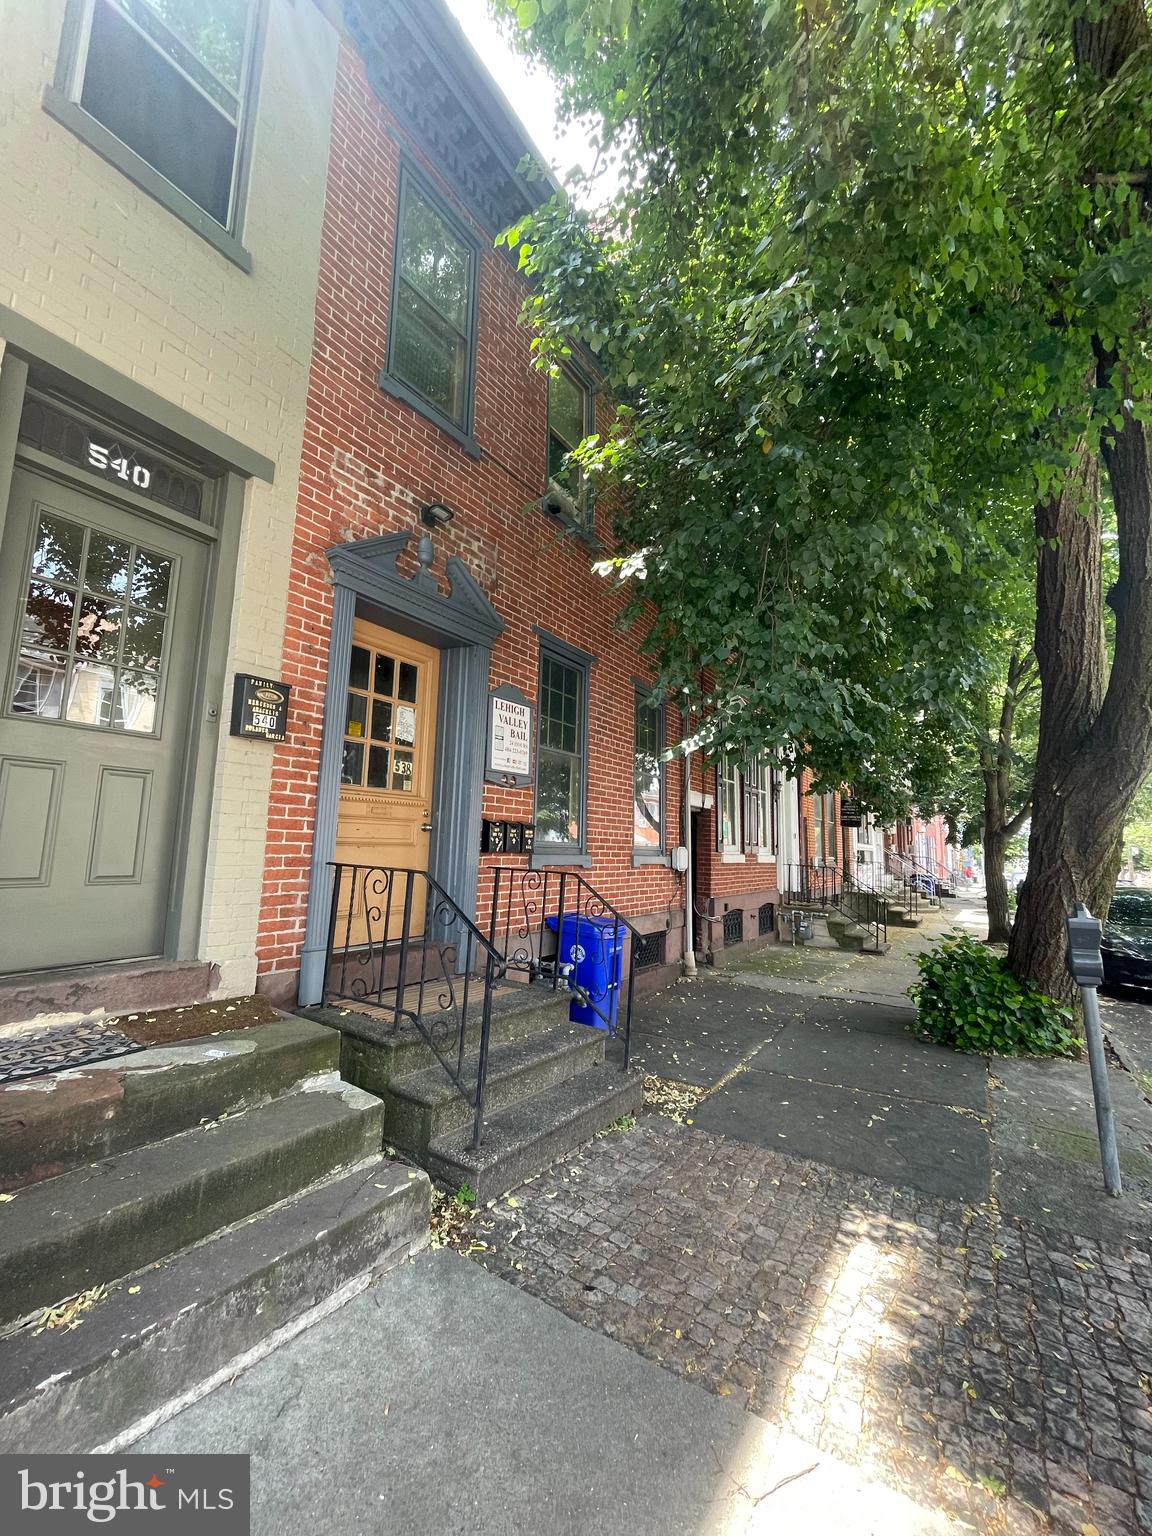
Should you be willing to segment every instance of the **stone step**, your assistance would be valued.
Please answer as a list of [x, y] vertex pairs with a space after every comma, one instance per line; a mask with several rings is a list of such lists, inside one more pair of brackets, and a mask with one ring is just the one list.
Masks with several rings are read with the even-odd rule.
[[339, 1041], [332, 1031], [309, 1021], [294, 1018], [147, 1049], [139, 1053], [39, 1077], [0, 1084], [0, 1190], [11, 1190], [161, 1138], [171, 1136], [222, 1114], [268, 1101], [308, 1077], [338, 1069]]
[[82, 1327], [40, 1332], [25, 1327], [0, 1342], [0, 1453], [83, 1453], [113, 1442], [142, 1419], [198, 1395], [365, 1286], [371, 1278], [426, 1245], [428, 1238], [430, 1186], [426, 1174], [382, 1159], [378, 1153], [344, 1175], [312, 1187], [297, 1196], [125, 1280], [84, 1316]]
[[270, 1103], [28, 1186], [4, 1207], [0, 1227], [0, 1325], [149, 1264], [302, 1189], [323, 1176], [381, 1150], [384, 1106], [378, 1100], [329, 1073]]
[[211, 997], [213, 982], [212, 965], [203, 961], [177, 962], [162, 960], [142, 960], [10, 974], [0, 980], [0, 1026], [46, 1025], [194, 1005]]
[[[597, 1029], [565, 1023], [519, 1040], [507, 1041], [490, 1047], [485, 1100], [486, 1119], [515, 1102], [538, 1093], [604, 1062], [606, 1034]], [[387, 1141], [423, 1164], [430, 1143], [461, 1127], [471, 1128], [474, 1112], [440, 1064], [392, 1082], [381, 1090], [386, 1107], [385, 1132]], [[465, 1057], [461, 1076], [464, 1084], [472, 1090], [478, 1076], [479, 1054]]]
[[[341, 1033], [341, 1071], [344, 1078], [381, 1097], [390, 1082], [438, 1065], [435, 1056], [414, 1025], [406, 1022], [396, 1029], [385, 1013], [373, 1013], [342, 1006], [302, 1010], [304, 1016], [337, 1030]], [[493, 998], [489, 1044], [517, 1040], [548, 1030], [567, 1018], [571, 999], [567, 993], [542, 986], [515, 986]], [[465, 1036], [465, 1054], [479, 1051], [483, 986], [474, 982], [469, 999], [469, 1021]]]
[[430, 1144], [426, 1166], [436, 1182], [454, 1192], [467, 1183], [480, 1203], [496, 1197], [545, 1168], [563, 1154], [579, 1146], [623, 1116], [638, 1113], [643, 1097], [643, 1078], [638, 1072], [623, 1073], [616, 1064], [607, 1062], [488, 1117], [480, 1148], [470, 1149], [471, 1130], [458, 1130]]

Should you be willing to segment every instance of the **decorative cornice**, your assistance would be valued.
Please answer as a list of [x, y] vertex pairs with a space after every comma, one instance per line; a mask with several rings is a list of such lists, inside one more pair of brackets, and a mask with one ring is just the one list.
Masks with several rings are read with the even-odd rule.
[[491, 645], [504, 629], [503, 621], [464, 562], [454, 555], [445, 562], [450, 591], [443, 593], [429, 567], [432, 553], [428, 535], [417, 536], [429, 546], [414, 576], [406, 577], [397, 569], [397, 560], [415, 535], [409, 532], [399, 532], [333, 546], [326, 551], [335, 581], [377, 603], [382, 608], [427, 628], [442, 643]]
[[342, 0], [348, 37], [362, 58], [373, 90], [398, 118], [482, 225], [494, 235], [551, 196], [557, 186], [549, 175], [531, 182], [516, 169], [524, 156], [539, 154], [441, 0]]

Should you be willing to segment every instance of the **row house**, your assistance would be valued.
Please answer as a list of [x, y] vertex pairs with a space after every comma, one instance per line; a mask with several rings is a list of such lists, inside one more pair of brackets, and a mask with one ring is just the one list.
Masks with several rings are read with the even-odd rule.
[[591, 568], [611, 539], [611, 514], [565, 466], [568, 448], [610, 417], [593, 358], [578, 349], [552, 379], [534, 369], [520, 312], [527, 286], [494, 237], [543, 195], [519, 169], [531, 141], [439, 0], [239, 0], [197, 27], [196, 8], [143, 0], [47, 0], [10, 31], [0, 173], [0, 493], [4, 703], [0, 723], [0, 964], [3, 1019], [50, 1018], [260, 992], [282, 1007], [320, 1003], [329, 986], [332, 942], [372, 939], [363, 891], [333, 896], [333, 867], [411, 869], [504, 944], [550, 942], [540, 919], [566, 876], [571, 896], [626, 916], [648, 985], [672, 979], [685, 947], [689, 883], [700, 953], [774, 936], [784, 869], [843, 858], [833, 797], [815, 800], [765, 766], [697, 763], [686, 809], [676, 708], [654, 695], [638, 632], [620, 627], [621, 598]]

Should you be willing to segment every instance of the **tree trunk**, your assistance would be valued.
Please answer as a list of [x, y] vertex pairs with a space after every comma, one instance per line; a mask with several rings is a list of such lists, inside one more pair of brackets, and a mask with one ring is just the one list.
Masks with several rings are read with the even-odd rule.
[[988, 775], [985, 775], [985, 801], [983, 843], [988, 924], [987, 942], [991, 944], [1007, 944], [1010, 939], [1009, 904], [1008, 891], [1004, 868], [1007, 837], [1004, 831], [1002, 814], [998, 807], [993, 811], [989, 805]]
[[[1038, 560], [1036, 650], [1042, 684], [1040, 726], [1027, 875], [1007, 957], [1014, 975], [1063, 1000], [1073, 1001], [1074, 988], [1064, 966], [1065, 920], [1079, 899], [1098, 917], [1106, 913], [1120, 864], [1124, 824], [1133, 798], [1152, 766], [1152, 466], [1148, 430], [1125, 405], [1120, 430], [1082, 444], [1078, 463], [1059, 498], [1037, 508]], [[1073, 50], [1079, 74], [1101, 84], [1112, 80], [1149, 41], [1149, 22], [1144, 0], [1118, 0], [1117, 4], [1073, 21]], [[1104, 640], [1098, 488], [1098, 453], [1107, 467], [1116, 512], [1120, 577], [1106, 600], [1115, 613], [1115, 652], [1109, 675]], [[1117, 385], [1123, 399], [1131, 390], [1123, 365], [1096, 341], [1097, 362], [1087, 385]], [[1139, 338], [1125, 337], [1120, 344], [1139, 348]]]
[[1037, 530], [1040, 540], [1036, 650], [1042, 681], [1042, 701], [1027, 875], [1007, 956], [1014, 975], [1065, 1001], [1076, 995], [1064, 964], [1065, 920], [1079, 899], [1097, 916], [1105, 915], [1120, 865], [1124, 825], [1132, 800], [1152, 767], [1152, 465], [1146, 428], [1129, 416], [1116, 436], [1103, 444], [1117, 516], [1121, 576], [1107, 598], [1116, 615], [1115, 657], [1109, 676], [1104, 645], [1096, 455], [1093, 446], [1082, 447], [1078, 476], [1071, 479], [1059, 499], [1037, 509]]

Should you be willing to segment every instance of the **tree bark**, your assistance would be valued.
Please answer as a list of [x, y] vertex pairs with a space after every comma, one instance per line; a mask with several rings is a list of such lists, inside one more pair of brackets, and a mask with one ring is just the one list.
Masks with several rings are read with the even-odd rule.
[[[1064, 966], [1065, 919], [1079, 899], [1097, 916], [1105, 915], [1121, 861], [1123, 828], [1132, 800], [1152, 767], [1152, 462], [1148, 430], [1126, 407], [1119, 431], [1082, 443], [1077, 464], [1059, 497], [1037, 508], [1038, 560], [1036, 650], [1042, 684], [1040, 726], [1027, 875], [1010, 943], [1008, 961], [1014, 975], [1063, 1000], [1074, 1001], [1074, 988]], [[1145, 0], [1121, 0], [1098, 16], [1073, 22], [1073, 50], [1079, 73], [1101, 83], [1112, 80], [1151, 38]], [[1115, 613], [1115, 649], [1110, 671], [1104, 643], [1098, 481], [1100, 456], [1107, 468], [1116, 513], [1120, 576], [1106, 600]], [[1088, 385], [1119, 385], [1122, 399], [1130, 392], [1125, 370], [1096, 343], [1097, 362]]]
[[989, 808], [986, 783], [986, 793], [983, 840], [988, 927], [987, 942], [991, 944], [1008, 944], [1010, 937], [1009, 898], [1004, 868], [1007, 837], [1003, 829], [1002, 817], [998, 810]]

